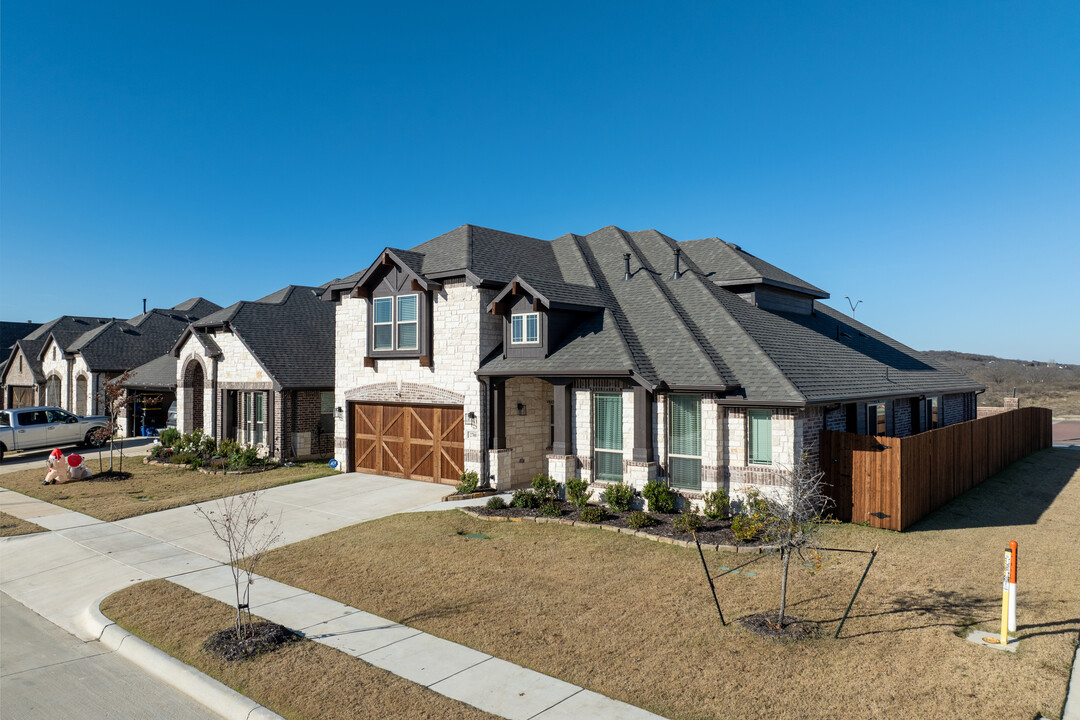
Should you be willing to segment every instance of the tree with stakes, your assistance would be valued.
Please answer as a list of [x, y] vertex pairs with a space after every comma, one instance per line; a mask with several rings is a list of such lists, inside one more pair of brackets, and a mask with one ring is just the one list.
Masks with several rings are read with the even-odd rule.
[[[130, 379], [132, 371], [129, 369], [118, 375], [105, 381], [99, 392], [99, 398], [109, 419], [105, 427], [93, 431], [94, 441], [98, 448], [99, 460], [99, 472], [101, 468], [100, 448], [108, 439], [110, 451], [110, 464], [109, 473], [113, 472], [113, 455], [119, 428], [119, 417], [129, 403], [129, 398], [125, 383]], [[123, 452], [123, 438], [120, 437], [120, 466], [118, 472], [122, 472]]]
[[[761, 536], [765, 541], [778, 546], [781, 552], [782, 574], [777, 629], [783, 629], [786, 618], [786, 600], [791, 556], [793, 552], [804, 558], [804, 552], [815, 549], [814, 541], [822, 523], [825, 511], [833, 502], [825, 493], [824, 474], [811, 465], [809, 451], [804, 451], [791, 469], [784, 472], [791, 493], [786, 500], [768, 499], [769, 511], [766, 515]], [[820, 564], [820, 557], [814, 557], [815, 564]]]
[[250, 609], [250, 589], [254, 582], [255, 570], [261, 559], [281, 538], [280, 519], [274, 520], [259, 506], [262, 490], [258, 489], [251, 492], [229, 496], [218, 500], [211, 510], [196, 504], [196, 512], [209, 522], [214, 536], [226, 546], [235, 589], [236, 618], [234, 627], [236, 642], [241, 643], [254, 635]]

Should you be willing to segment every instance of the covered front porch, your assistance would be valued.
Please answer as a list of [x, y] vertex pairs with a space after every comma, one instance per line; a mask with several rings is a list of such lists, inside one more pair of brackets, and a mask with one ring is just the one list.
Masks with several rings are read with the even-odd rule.
[[521, 375], [489, 376], [487, 440], [490, 483], [498, 490], [507, 490], [528, 487], [535, 475], [546, 474], [561, 483], [572, 476], [600, 483], [624, 481], [638, 488], [657, 476], [658, 468], [656, 444], [657, 426], [662, 420], [658, 414], [655, 394], [625, 374], [617, 376], [543, 376]]

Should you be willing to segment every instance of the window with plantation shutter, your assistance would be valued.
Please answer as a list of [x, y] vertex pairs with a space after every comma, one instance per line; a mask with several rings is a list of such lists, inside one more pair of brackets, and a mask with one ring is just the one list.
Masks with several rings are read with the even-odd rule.
[[700, 490], [702, 471], [701, 444], [701, 395], [672, 395], [669, 400], [669, 435], [668, 472], [672, 486], [681, 489]]
[[771, 452], [772, 442], [771, 424], [772, 412], [768, 410], [751, 410], [748, 414], [748, 459], [751, 464], [771, 464], [772, 458]]
[[622, 438], [622, 396], [618, 393], [596, 393], [594, 397], [594, 435], [596, 479], [600, 481], [613, 482], [621, 481], [623, 477]]

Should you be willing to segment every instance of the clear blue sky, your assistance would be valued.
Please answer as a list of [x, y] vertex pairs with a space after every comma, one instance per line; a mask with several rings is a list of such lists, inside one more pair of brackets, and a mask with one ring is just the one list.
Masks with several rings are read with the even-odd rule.
[[64, 313], [128, 317], [140, 311], [142, 298], [162, 307], [199, 294], [224, 305], [261, 296], [287, 284], [315, 284], [365, 268], [383, 246], [410, 247], [466, 222], [548, 239], [614, 224], [627, 229], [655, 228], [679, 240], [720, 236], [829, 291], [835, 308], [861, 298], [856, 317], [918, 349], [949, 349], [1080, 363], [1080, 2], [589, 2], [289, 3], [6, 0], [2, 6], [2, 163], [0, 167], [2, 319], [44, 321]]

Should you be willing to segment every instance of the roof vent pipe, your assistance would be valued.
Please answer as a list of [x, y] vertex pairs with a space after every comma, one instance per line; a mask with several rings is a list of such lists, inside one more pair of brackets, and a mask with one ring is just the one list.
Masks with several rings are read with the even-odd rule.
[[627, 281], [631, 279], [630, 262], [631, 254], [629, 253], [624, 254], [625, 268], [624, 281]]
[[677, 280], [681, 276], [680, 261], [681, 252], [681, 248], [675, 248], [675, 257], [674, 272], [670, 280]]
[[144, 315], [146, 312], [146, 305], [147, 299], [145, 298], [142, 299], [143, 309], [142, 311]]

